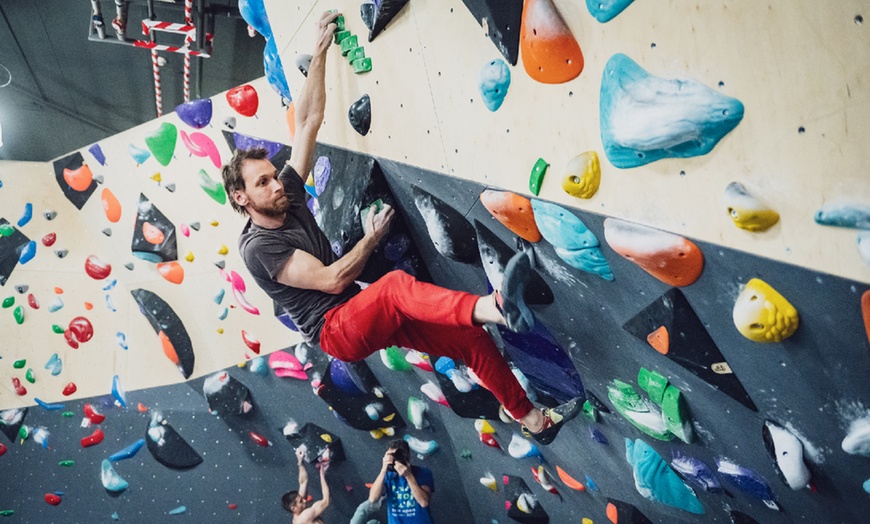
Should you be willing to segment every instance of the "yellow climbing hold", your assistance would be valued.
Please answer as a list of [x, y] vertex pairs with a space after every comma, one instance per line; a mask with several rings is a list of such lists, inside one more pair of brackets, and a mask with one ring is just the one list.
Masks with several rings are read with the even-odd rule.
[[733, 311], [733, 322], [742, 335], [751, 340], [758, 342], [779, 342], [791, 336], [798, 329], [799, 319], [798, 312], [786, 299], [767, 283], [759, 279], [751, 279], [737, 298]]
[[479, 419], [474, 421], [474, 426], [477, 432], [481, 434], [494, 434], [495, 430], [491, 424], [487, 420], [483, 419]]
[[581, 522], [581, 524], [594, 524], [594, 523], [591, 519], [587, 518], [583, 518]]
[[218, 328], [217, 331], [218, 334], [222, 334], [224, 333], [224, 329], [222, 328]]
[[383, 420], [388, 422], [393, 420], [396, 414], [395, 412], [383, 417], [382, 421]]
[[322, 440], [328, 443], [332, 443], [332, 439], [331, 435], [327, 434], [321, 434], [320, 436]]
[[495, 492], [498, 490], [497, 482], [492, 473], [487, 473], [479, 479], [481, 484], [486, 487]]
[[185, 257], [185, 260], [189, 262], [193, 262], [194, 261], [194, 257], [193, 253], [189, 251]]
[[739, 182], [732, 182], [726, 188], [724, 198], [728, 213], [736, 226], [742, 229], [753, 232], [765, 231], [777, 223], [779, 219], [779, 214], [753, 195]]
[[244, 361], [240, 361], [242, 362], [237, 363], [237, 367], [241, 368], [245, 368], [246, 366], [246, 362]]
[[212, 220], [210, 223], [211, 226], [216, 227], [220, 224], [219, 223], [217, 220]]
[[162, 173], [158, 172], [156, 173], [150, 177], [150, 179], [158, 183], [160, 183], [162, 180], [161, 174]]
[[226, 245], [222, 245], [220, 249], [218, 250], [218, 254], [223, 255], [227, 255], [228, 253], [228, 249]]
[[599, 158], [595, 151], [590, 151], [580, 154], [569, 162], [566, 167], [562, 183], [563, 190], [570, 195], [580, 198], [589, 199], [596, 193], [600, 185], [601, 175]]

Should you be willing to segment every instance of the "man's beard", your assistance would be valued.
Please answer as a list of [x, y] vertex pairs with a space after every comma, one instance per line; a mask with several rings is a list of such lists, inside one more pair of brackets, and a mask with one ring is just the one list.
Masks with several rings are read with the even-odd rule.
[[251, 206], [253, 210], [261, 214], [270, 218], [282, 218], [291, 207], [290, 199], [287, 195], [283, 195], [282, 197], [266, 206], [261, 206], [251, 203]]

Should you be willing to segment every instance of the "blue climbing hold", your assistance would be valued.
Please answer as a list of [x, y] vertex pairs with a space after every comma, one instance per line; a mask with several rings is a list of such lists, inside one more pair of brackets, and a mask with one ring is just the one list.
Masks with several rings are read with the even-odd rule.
[[631, 4], [635, 0], [586, 0], [587, 8], [589, 12], [598, 22], [605, 23], [611, 20], [617, 16]]
[[31, 239], [24, 247], [21, 252], [19, 256], [19, 263], [24, 264], [28, 262], [33, 259], [36, 253], [36, 242]]
[[101, 165], [106, 166], [106, 159], [104, 154], [101, 149], [101, 145], [95, 143], [95, 144], [91, 145], [88, 150]]
[[687, 486], [654, 449], [640, 439], [633, 441], [626, 437], [626, 459], [633, 469], [635, 485], [639, 493], [646, 498], [696, 514], [704, 514], [704, 510], [693, 491]]
[[145, 445], [145, 439], [139, 439], [132, 444], [117, 452], [113, 454], [109, 457], [109, 461], [114, 462], [130, 458], [136, 455], [141, 448]]
[[709, 153], [719, 141], [740, 123], [745, 109], [739, 100], [721, 94], [695, 80], [663, 79], [652, 76], [625, 54], [615, 54], [605, 66], [600, 91], [600, 118], [601, 136], [605, 152], [611, 163], [618, 168], [633, 168], [665, 158], [688, 158]]
[[554, 246], [556, 254], [569, 265], [578, 269], [595, 274], [606, 280], [613, 281], [614, 277], [611, 269], [599, 247], [600, 242], [594, 233], [589, 230], [580, 218], [561, 206], [540, 200], [532, 199], [532, 207], [534, 212], [535, 222], [543, 237]]
[[264, 0], [239, 0], [238, 5], [239, 11], [243, 19], [259, 33], [268, 39], [271, 39], [273, 34], [266, 10], [264, 4]]
[[41, 407], [44, 409], [51, 411], [61, 410], [65, 408], [64, 404], [54, 403], [47, 403], [37, 398], [32, 399]]
[[696, 458], [687, 455], [675, 449], [672, 453], [672, 458], [671, 467], [685, 478], [699, 486], [706, 491], [713, 492], [722, 492], [722, 486], [712, 470], [707, 464]]
[[505, 62], [500, 59], [494, 59], [486, 64], [480, 71], [478, 76], [479, 88], [484, 103], [489, 110], [493, 112], [499, 109], [502, 104], [510, 86], [511, 78], [510, 70]]
[[837, 202], [833, 202], [825, 205], [817, 211], [814, 217], [816, 223], [823, 225], [857, 229], [870, 229], [870, 206], [855, 203]]
[[267, 79], [274, 90], [280, 95], [286, 99], [292, 101], [292, 96], [287, 82], [282, 63], [276, 44], [273, 38], [268, 38], [264, 50], [264, 68]]
[[21, 217], [17, 223], [18, 227], [20, 228], [29, 223], [32, 218], [33, 214], [33, 208], [32, 203], [26, 203], [23, 213]]

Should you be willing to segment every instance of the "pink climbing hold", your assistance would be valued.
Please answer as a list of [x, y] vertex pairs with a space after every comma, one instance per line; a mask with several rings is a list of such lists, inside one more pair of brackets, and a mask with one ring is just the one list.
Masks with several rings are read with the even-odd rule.
[[254, 338], [253, 338], [244, 330], [241, 331], [243, 341], [247, 346], [252, 351], [257, 354], [261, 353], [260, 352], [260, 342]]
[[75, 383], [73, 382], [69, 382], [64, 388], [62, 392], [63, 396], [69, 396], [73, 394], [77, 391], [77, 387]]
[[186, 224], [180, 224], [179, 229], [182, 234], [186, 237], [190, 237], [190, 229], [188, 225]]
[[85, 417], [93, 424], [99, 424], [103, 422], [106, 418], [104, 414], [100, 414], [95, 407], [88, 403], [86, 403], [83, 409]]
[[94, 333], [93, 326], [87, 318], [80, 316], [72, 319], [68, 325], [68, 329], [76, 341], [82, 343], [88, 342], [92, 338]]
[[96, 280], [102, 280], [109, 276], [111, 272], [111, 265], [103, 262], [96, 255], [90, 255], [85, 262], [85, 270], [88, 275]]
[[45, 493], [44, 498], [45, 502], [53, 506], [58, 506], [61, 502], [61, 497], [53, 493]]
[[90, 447], [98, 444], [102, 442], [104, 438], [104, 434], [102, 430], [98, 428], [90, 435], [81, 439], [81, 447]]
[[190, 153], [198, 157], [208, 157], [212, 162], [216, 168], [221, 168], [221, 163], [220, 154], [215, 144], [209, 136], [199, 132], [194, 132], [189, 135], [183, 130], [180, 132], [183, 143]]
[[246, 285], [242, 277], [238, 273], [233, 270], [229, 274], [229, 279], [228, 281], [232, 284], [233, 288], [243, 293], [246, 292]]
[[240, 307], [247, 312], [254, 315], [259, 315], [260, 313], [259, 309], [255, 306], [249, 303], [244, 294], [244, 293], [235, 287], [233, 287], [233, 295]]
[[294, 378], [300, 380], [307, 380], [308, 376], [301, 362], [293, 355], [284, 351], [276, 351], [269, 355], [268, 364], [270, 368], [274, 370], [276, 376], [283, 378]]
[[420, 387], [421, 391], [431, 400], [447, 407], [450, 407], [448, 402], [441, 389], [434, 382], [428, 381]]
[[12, 383], [16, 393], [19, 396], [23, 396], [27, 394], [27, 390], [21, 383], [20, 379], [16, 377], [12, 378]]

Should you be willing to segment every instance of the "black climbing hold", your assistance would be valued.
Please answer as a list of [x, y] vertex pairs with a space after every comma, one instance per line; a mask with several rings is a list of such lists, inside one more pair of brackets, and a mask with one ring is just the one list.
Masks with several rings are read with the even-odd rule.
[[371, 32], [372, 28], [373, 30], [375, 13], [376, 8], [374, 2], [365, 2], [360, 5], [360, 15], [362, 20], [365, 25]]
[[[164, 350], [169, 358], [175, 361], [184, 378], [189, 378], [193, 372], [195, 360], [195, 356], [190, 338], [181, 320], [169, 304], [153, 292], [143, 289], [134, 289], [131, 293], [138, 304], [141, 311], [157, 334], [162, 335]], [[171, 346], [175, 354], [175, 360], [170, 356], [166, 349]]]
[[80, 210], [88, 200], [95, 190], [97, 185], [93, 178], [90, 184], [82, 191], [78, 191], [72, 188], [66, 181], [64, 175], [64, 170], [69, 170], [74, 171], [83, 167], [84, 160], [81, 154], [77, 152], [53, 162], [56, 181], [67, 199]]
[[[512, 475], [504, 475], [505, 489], [505, 495], [507, 511], [507, 517], [522, 524], [549, 524], [549, 517], [539, 501], [535, 497], [524, 480], [521, 477]], [[525, 499], [520, 502], [520, 498]]]
[[[136, 223], [134, 228], [131, 249], [135, 257], [152, 262], [165, 262], [177, 260], [177, 246], [175, 225], [156, 207], [152, 204], [144, 194], [140, 194]], [[164, 239], [156, 245], [144, 237], [143, 226], [147, 223], [160, 230]]]
[[[515, 253], [509, 246], [480, 222], [475, 220], [475, 225], [479, 254], [485, 272], [491, 284], [495, 281], [500, 282], [508, 261]], [[534, 271], [524, 293], [524, 299], [528, 305], [548, 305], [554, 303], [554, 296], [550, 288], [537, 272]]]
[[145, 438], [148, 450], [156, 460], [168, 468], [182, 470], [194, 467], [203, 462], [202, 457], [181, 437], [173, 427], [164, 421], [157, 422], [153, 419], [149, 423]]
[[487, 35], [510, 64], [517, 65], [519, 53], [519, 39], [523, 8], [523, 0], [463, 0], [463, 2], [477, 22], [487, 30]]
[[371, 121], [371, 103], [369, 95], [365, 94], [350, 106], [348, 113], [348, 118], [353, 129], [363, 136], [367, 135], [370, 129]]
[[463, 263], [474, 264], [479, 260], [476, 243], [476, 232], [463, 214], [451, 207], [441, 200], [416, 186], [412, 186], [412, 191], [416, 208], [420, 213], [426, 225], [432, 242], [437, 251], [446, 257]]
[[249, 389], [224, 370], [206, 378], [203, 384], [203, 389], [210, 411], [223, 418], [234, 416], [246, 416], [254, 412], [254, 403]]
[[[30, 239], [19, 230], [13, 227], [13, 233], [7, 236], [0, 236], [0, 285], [4, 285], [17, 265], [21, 254], [24, 249], [29, 243]], [[0, 217], [0, 226], [11, 224], [5, 219]]]
[[402, 9], [407, 4], [409, 0], [381, 0], [378, 5], [375, 11], [373, 24], [369, 34], [368, 42], [373, 41], [377, 36]]
[[295, 450], [301, 445], [305, 445], [305, 453], [304, 460], [310, 464], [317, 462], [319, 457], [321, 457], [327, 448], [329, 451], [329, 461], [332, 466], [345, 460], [345, 455], [341, 439], [336, 435], [313, 423], [306, 423], [302, 427], [288, 433], [285, 427], [285, 437]]
[[731, 510], [729, 515], [731, 519], [732, 524], [759, 524], [756, 520], [744, 513], [736, 510]]

